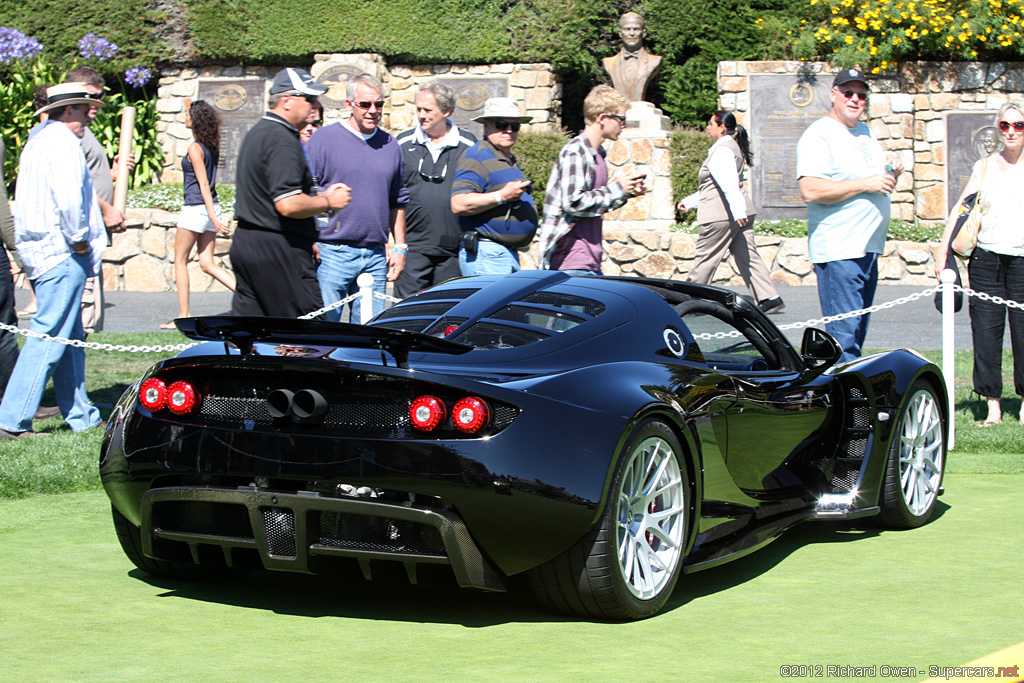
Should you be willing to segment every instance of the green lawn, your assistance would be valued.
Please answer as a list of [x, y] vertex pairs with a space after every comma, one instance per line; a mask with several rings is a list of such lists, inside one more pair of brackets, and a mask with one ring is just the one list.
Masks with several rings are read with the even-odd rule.
[[234, 584], [205, 585], [154, 579], [134, 569], [117, 545], [104, 493], [96, 491], [0, 502], [0, 679], [12, 681], [303, 681], [333, 679], [345, 681], [651, 681], [740, 682], [778, 681], [781, 665], [903, 666], [920, 669], [920, 676], [884, 679], [923, 681], [928, 666], [953, 666], [1020, 642], [1024, 592], [1016, 562], [1016, 544], [1024, 518], [1018, 499], [1024, 475], [949, 475], [936, 519], [921, 529], [904, 532], [881, 531], [852, 524], [804, 524], [766, 548], [728, 565], [683, 577], [666, 611], [650, 620], [624, 624], [575, 621], [545, 614], [521, 593], [498, 594], [362, 582], [347, 584], [301, 575], [260, 573]]

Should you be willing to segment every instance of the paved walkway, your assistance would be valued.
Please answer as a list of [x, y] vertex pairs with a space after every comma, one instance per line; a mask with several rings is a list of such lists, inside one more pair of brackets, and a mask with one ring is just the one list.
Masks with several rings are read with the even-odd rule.
[[[934, 307], [930, 296], [873, 314], [865, 347], [872, 349], [892, 349], [902, 347], [921, 350], [941, 349], [941, 317]], [[178, 310], [176, 292], [154, 293], [116, 291], [105, 293], [105, 330], [112, 332], [131, 332], [158, 331], [159, 324], [172, 319]], [[821, 317], [816, 287], [780, 287], [780, 292], [786, 304], [786, 311], [771, 318], [780, 325], [814, 319]], [[190, 298], [192, 314], [197, 316], [224, 314], [230, 310], [231, 293], [225, 292], [193, 292]], [[966, 304], [956, 316], [955, 338], [957, 349], [971, 349], [970, 322]], [[875, 304], [901, 298], [924, 289], [920, 287], [893, 285], [883, 285], [878, 288]], [[19, 309], [28, 301], [28, 291], [17, 289], [16, 296]], [[786, 331], [794, 345], [799, 346], [802, 329]], [[27, 321], [22, 319], [22, 325], [27, 327]]]

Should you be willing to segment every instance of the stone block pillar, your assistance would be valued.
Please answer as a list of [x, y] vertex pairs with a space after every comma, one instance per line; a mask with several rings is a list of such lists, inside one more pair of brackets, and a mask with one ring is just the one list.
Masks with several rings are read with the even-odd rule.
[[607, 158], [609, 179], [625, 168], [634, 167], [648, 175], [645, 184], [647, 191], [643, 196], [631, 199], [623, 208], [604, 214], [604, 231], [631, 230], [668, 230], [675, 222], [675, 213], [672, 198], [669, 140], [671, 133], [668, 120], [659, 109], [646, 102], [632, 102], [627, 113], [627, 125], [617, 141], [607, 147]]

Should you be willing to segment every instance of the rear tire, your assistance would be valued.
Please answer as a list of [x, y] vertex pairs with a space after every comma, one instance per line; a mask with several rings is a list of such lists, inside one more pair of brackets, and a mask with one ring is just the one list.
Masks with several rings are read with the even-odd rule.
[[948, 433], [943, 419], [939, 400], [932, 385], [920, 378], [912, 385], [900, 410], [899, 421], [896, 425], [883, 482], [879, 523], [886, 528], [897, 529], [915, 528], [927, 523], [933, 512], [943, 477]]
[[646, 618], [659, 612], [671, 595], [679, 576], [686, 547], [692, 494], [681, 445], [672, 430], [661, 421], [650, 419], [637, 426], [628, 439], [612, 483], [606, 507], [596, 527], [562, 555], [531, 571], [529, 578], [532, 590], [548, 609], [570, 615], [613, 620], [632, 620]]
[[156, 577], [172, 579], [211, 581], [225, 581], [238, 578], [246, 574], [248, 570], [224, 566], [211, 566], [180, 562], [174, 562], [147, 557], [142, 553], [141, 531], [112, 506], [111, 508], [114, 525], [121, 547], [128, 558], [137, 568]]

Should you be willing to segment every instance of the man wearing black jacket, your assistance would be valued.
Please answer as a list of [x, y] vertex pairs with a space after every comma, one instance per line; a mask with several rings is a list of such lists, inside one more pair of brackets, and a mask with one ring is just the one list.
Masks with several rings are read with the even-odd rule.
[[409, 245], [396, 245], [396, 249], [407, 247], [408, 253], [405, 268], [393, 287], [395, 295], [403, 299], [426, 288], [461, 275], [458, 260], [459, 239], [461, 232], [458, 219], [451, 211], [451, 190], [458, 162], [466, 149], [476, 143], [476, 138], [470, 133], [457, 127], [448, 119], [455, 107], [454, 94], [449, 88], [437, 82], [422, 87], [415, 100], [419, 126], [403, 133], [397, 139], [404, 158], [405, 183], [410, 195], [406, 210], [406, 238]]

